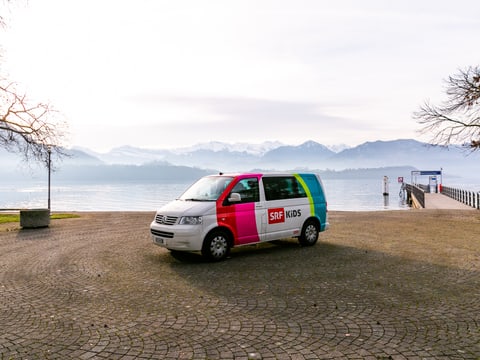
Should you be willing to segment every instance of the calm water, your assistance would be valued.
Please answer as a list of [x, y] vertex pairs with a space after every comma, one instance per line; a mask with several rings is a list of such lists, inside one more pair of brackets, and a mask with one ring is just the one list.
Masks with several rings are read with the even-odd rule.
[[[52, 184], [51, 191], [51, 211], [152, 211], [180, 195], [191, 183], [154, 184], [148, 183], [104, 184], [66, 184]], [[355, 180], [337, 179], [333, 180], [325, 179], [324, 184], [326, 190], [329, 210], [365, 211], [370, 210], [394, 210], [407, 208], [401, 201], [399, 196], [400, 184], [390, 182], [389, 187], [390, 196], [384, 198], [382, 179], [367, 179]], [[0, 184], [0, 209], [15, 208], [46, 208], [48, 201], [47, 186], [43, 183], [34, 184], [26, 182], [14, 184]]]
[[[145, 183], [99, 184], [79, 184], [72, 183], [52, 184], [51, 191], [51, 211], [153, 211], [180, 195], [190, 184], [190, 182], [186, 183], [165, 183], [161, 184]], [[365, 179], [323, 179], [326, 191], [329, 210], [360, 211], [409, 209], [399, 196], [400, 188], [396, 178], [389, 181], [389, 196], [383, 196], [383, 178], [369, 178]], [[0, 209], [37, 208], [46, 208], [48, 203], [47, 185], [43, 182], [34, 183], [30, 181], [22, 183], [0, 183]], [[444, 180], [444, 185], [470, 190], [480, 191], [480, 180], [468, 180], [460, 178], [453, 178]]]

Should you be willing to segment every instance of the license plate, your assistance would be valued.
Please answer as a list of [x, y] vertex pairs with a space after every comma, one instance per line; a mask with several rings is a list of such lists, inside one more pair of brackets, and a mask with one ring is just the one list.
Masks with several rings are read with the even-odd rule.
[[165, 245], [165, 240], [164, 238], [155, 236], [154, 238], [154, 242], [157, 244], [161, 245]]

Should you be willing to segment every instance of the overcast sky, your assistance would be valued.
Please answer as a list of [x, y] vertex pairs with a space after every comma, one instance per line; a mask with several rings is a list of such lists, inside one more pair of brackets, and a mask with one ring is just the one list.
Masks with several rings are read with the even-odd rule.
[[444, 80], [461, 68], [479, 64], [480, 0], [405, 0], [401, 1], [347, 0], [326, 1], [318, 0], [163, 0], [36, 0], [9, 4], [8, 26], [0, 35], [4, 50], [2, 72], [28, 89], [28, 95], [38, 101], [49, 101], [66, 116], [69, 126], [69, 146], [78, 145], [101, 151], [126, 144], [146, 148], [175, 148], [211, 141], [260, 143], [269, 139], [297, 145], [310, 139], [326, 145], [345, 143], [353, 146], [368, 141], [404, 138], [427, 139], [418, 135], [418, 125], [411, 116], [426, 99], [437, 102], [443, 99]]

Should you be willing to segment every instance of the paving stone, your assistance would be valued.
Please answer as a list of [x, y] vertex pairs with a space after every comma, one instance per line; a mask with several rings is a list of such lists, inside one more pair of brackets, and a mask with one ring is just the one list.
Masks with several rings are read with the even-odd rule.
[[[334, 212], [330, 214], [331, 227], [314, 247], [300, 247], [295, 239], [288, 239], [269, 244], [234, 249], [229, 259], [220, 263], [208, 263], [197, 254], [175, 254], [153, 245], [148, 232], [154, 213], [123, 212], [119, 213], [81, 213], [79, 219], [53, 220], [49, 228], [32, 230], [0, 231], [0, 359], [264, 359], [300, 360], [319, 359], [480, 359], [480, 268], [477, 250], [452, 252], [452, 256], [463, 256], [465, 267], [403, 257], [388, 250], [397, 248], [398, 243], [381, 234], [370, 234], [384, 242], [369, 241], [368, 227], [353, 236], [347, 226], [360, 226], [357, 217]], [[415, 231], [399, 240], [415, 251]], [[371, 214], [381, 219], [399, 215]]]

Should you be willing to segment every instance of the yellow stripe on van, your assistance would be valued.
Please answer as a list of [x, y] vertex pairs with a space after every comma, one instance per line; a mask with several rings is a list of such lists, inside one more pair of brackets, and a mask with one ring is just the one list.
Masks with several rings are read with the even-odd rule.
[[306, 183], [303, 179], [299, 174], [293, 174], [294, 176], [297, 180], [302, 186], [305, 190], [308, 198], [309, 199], [311, 215], [315, 215], [315, 210], [313, 198], [311, 194], [310, 190]]

